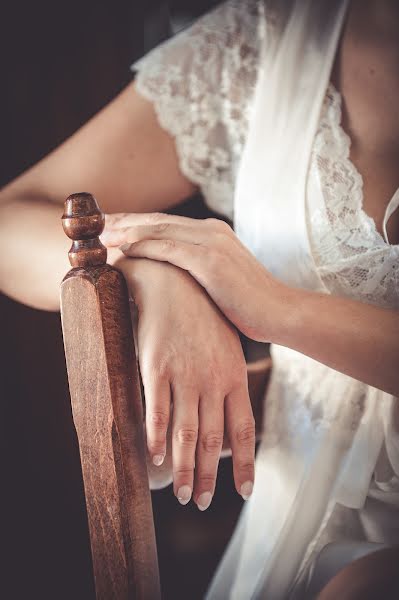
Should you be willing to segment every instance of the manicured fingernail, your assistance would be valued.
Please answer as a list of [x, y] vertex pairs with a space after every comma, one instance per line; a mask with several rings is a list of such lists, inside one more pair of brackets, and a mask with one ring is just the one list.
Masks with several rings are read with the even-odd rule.
[[159, 455], [154, 455], [152, 460], [154, 465], [157, 466], [161, 466], [164, 461], [164, 455], [157, 454]]
[[251, 495], [253, 491], [253, 482], [251, 481], [247, 481], [241, 485], [240, 492], [244, 500], [247, 500]]
[[187, 485], [183, 485], [178, 489], [177, 494], [177, 498], [181, 505], [187, 505], [191, 498], [192, 492], [191, 488]]
[[197, 504], [199, 510], [204, 511], [208, 508], [211, 502], [212, 498], [212, 494], [209, 492], [205, 492], [200, 495], [198, 499]]

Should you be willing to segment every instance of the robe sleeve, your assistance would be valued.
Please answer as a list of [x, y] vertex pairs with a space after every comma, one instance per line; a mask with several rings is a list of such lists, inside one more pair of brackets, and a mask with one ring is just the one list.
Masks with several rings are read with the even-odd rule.
[[140, 94], [153, 103], [160, 125], [174, 137], [181, 172], [200, 189], [206, 202], [211, 209], [233, 219], [233, 197], [235, 180], [248, 126], [249, 101], [254, 90], [257, 75], [260, 45], [260, 21], [262, 17], [261, 2], [256, 0], [230, 0], [201, 18], [190, 27], [156, 48], [131, 66], [136, 73], [135, 88]]

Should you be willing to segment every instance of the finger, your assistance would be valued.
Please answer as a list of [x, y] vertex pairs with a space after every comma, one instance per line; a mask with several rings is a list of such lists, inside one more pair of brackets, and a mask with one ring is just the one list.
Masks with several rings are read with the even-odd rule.
[[196, 458], [195, 481], [195, 490], [194, 497], [198, 507], [202, 511], [207, 509], [211, 502], [213, 497], [216, 483], [217, 473], [221, 450], [223, 441], [224, 427], [224, 398], [208, 396], [200, 398], [199, 413], [199, 437], [197, 445]]
[[125, 243], [132, 243], [147, 239], [167, 239], [195, 244], [201, 244], [210, 245], [217, 242], [217, 235], [209, 228], [199, 226], [198, 221], [189, 218], [187, 223], [182, 223], [164, 222], [153, 225], [149, 224], [136, 223], [121, 227], [104, 230], [100, 237], [102, 242], [108, 246], [118, 246]]
[[192, 388], [181, 386], [177, 384], [172, 386], [173, 394], [173, 416], [172, 449], [174, 492], [180, 503], [184, 505], [190, 501], [193, 489], [195, 458], [195, 453], [198, 436], [198, 393]]
[[110, 228], [117, 227], [119, 223], [123, 223], [124, 219], [128, 218], [131, 213], [116, 213], [108, 214], [108, 213], [104, 215], [105, 221], [105, 229]]
[[247, 386], [244, 385], [228, 395], [225, 402], [226, 426], [231, 444], [233, 464], [233, 472], [236, 489], [239, 494], [246, 500], [252, 494], [254, 479], [255, 443], [255, 423], [250, 402]]
[[143, 240], [138, 242], [124, 245], [120, 247], [121, 251], [127, 256], [134, 257], [142, 257], [159, 261], [168, 262], [189, 272], [195, 277], [200, 284], [206, 286], [206, 270], [209, 259], [209, 252], [204, 246], [170, 240]]
[[105, 215], [105, 229], [110, 228], [117, 228], [134, 226], [139, 225], [154, 225], [154, 226], [165, 223], [184, 224], [188, 225], [193, 223], [200, 225], [209, 222], [211, 219], [193, 219], [193, 218], [176, 215], [172, 215], [165, 213], [132, 213], [114, 213]]
[[143, 383], [145, 395], [146, 407], [146, 422], [147, 442], [148, 450], [154, 465], [159, 466], [163, 463], [166, 453], [166, 437], [170, 415], [170, 402], [171, 398], [169, 381], [165, 378], [159, 378], [155, 377], [143, 377]]
[[100, 235], [100, 239], [103, 244], [108, 247], [118, 247], [126, 243], [132, 243], [140, 240], [140, 238], [136, 227], [130, 226], [124, 226], [126, 227], [104, 229], [103, 233]]

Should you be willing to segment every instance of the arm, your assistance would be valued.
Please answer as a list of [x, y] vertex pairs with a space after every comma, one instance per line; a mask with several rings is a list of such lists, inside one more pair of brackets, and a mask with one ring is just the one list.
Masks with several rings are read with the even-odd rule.
[[353, 300], [288, 287], [274, 278], [241, 243], [226, 224], [210, 219], [197, 223], [181, 217], [160, 216], [157, 223], [153, 225], [153, 217], [146, 215], [132, 215], [119, 224], [120, 228], [106, 233], [108, 245], [131, 242], [122, 247], [127, 256], [149, 258], [159, 261], [166, 261], [188, 271], [201, 284], [228, 319], [247, 336], [258, 341], [268, 341], [294, 349], [332, 368], [389, 393], [399, 396], [399, 311], [385, 309]]
[[[169, 408], [173, 397], [172, 450], [175, 494], [179, 497], [180, 488], [185, 489], [184, 504], [192, 496], [202, 509], [209, 505], [215, 485], [219, 452], [225, 426], [229, 433], [232, 445], [234, 476], [237, 492], [248, 495], [248, 484], [253, 481], [255, 436], [253, 419], [248, 394], [245, 361], [237, 332], [224, 317], [201, 287], [181, 269], [145, 261], [128, 261], [118, 249], [112, 249], [109, 257], [124, 274], [140, 313], [138, 332], [139, 359], [146, 400], [146, 425], [148, 449], [156, 465], [164, 455], [165, 437], [169, 422]], [[108, 212], [162, 210], [175, 205], [194, 192], [195, 186], [180, 173], [173, 139], [159, 125], [151, 104], [135, 92], [134, 86], [129, 86], [121, 95], [58, 149], [3, 190], [0, 195], [0, 289], [20, 301], [45, 309], [58, 309], [59, 283], [68, 269], [66, 256], [69, 244], [63, 233], [60, 220], [65, 197], [75, 191], [91, 191], [97, 196], [103, 208]]]
[[[59, 285], [68, 268], [67, 251], [70, 245], [61, 228], [62, 203], [69, 194], [78, 191], [88, 191], [93, 193], [107, 212], [164, 210], [178, 203], [193, 193], [195, 186], [180, 173], [173, 139], [159, 126], [151, 103], [143, 99], [135, 90], [134, 85], [129, 85], [119, 96], [63, 144], [32, 168], [5, 187], [0, 193], [0, 290], [21, 302], [43, 309], [56, 310], [59, 305]], [[110, 256], [111, 260], [121, 254], [115, 250]]]
[[286, 289], [284, 293], [285, 299], [283, 306], [285, 314], [277, 326], [277, 320], [274, 328], [273, 341], [298, 351], [336, 370], [399, 397], [399, 372], [398, 368], [399, 346], [399, 311], [385, 309], [348, 299], [295, 289]]

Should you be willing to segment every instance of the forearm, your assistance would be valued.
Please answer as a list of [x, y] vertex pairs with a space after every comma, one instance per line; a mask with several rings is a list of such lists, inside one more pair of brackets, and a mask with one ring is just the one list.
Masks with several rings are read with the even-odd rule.
[[292, 290], [287, 291], [280, 324], [276, 325], [273, 342], [289, 347], [354, 378], [395, 395], [399, 395], [399, 371], [398, 367], [399, 349], [399, 311], [384, 309], [348, 299], [301, 290]]
[[3, 196], [0, 209], [0, 291], [19, 301], [34, 307], [49, 310], [57, 310], [59, 306], [59, 286], [63, 277], [70, 267], [67, 254], [70, 246], [70, 242], [63, 232], [61, 222], [62, 206], [49, 201], [28, 197], [16, 201], [12, 193], [0, 192]]
[[69, 266], [67, 256], [69, 243], [61, 228], [62, 203], [71, 192], [83, 191], [94, 193], [103, 211], [109, 213], [124, 211], [143, 212], [164, 210], [180, 203], [195, 191], [195, 186], [181, 174], [173, 138], [161, 128], [151, 103], [140, 96], [130, 83], [119, 96], [59, 147], [0, 191], [0, 290], [20, 301], [39, 308], [53, 310], [58, 309], [58, 286]]
[[[0, 291], [20, 302], [44, 310], [59, 310], [60, 283], [71, 267], [68, 258], [68, 253], [71, 243], [63, 231], [61, 219], [63, 211], [63, 204], [24, 193], [15, 193], [11, 187], [0, 192]], [[118, 249], [109, 249], [107, 262], [113, 265], [121, 255]]]

